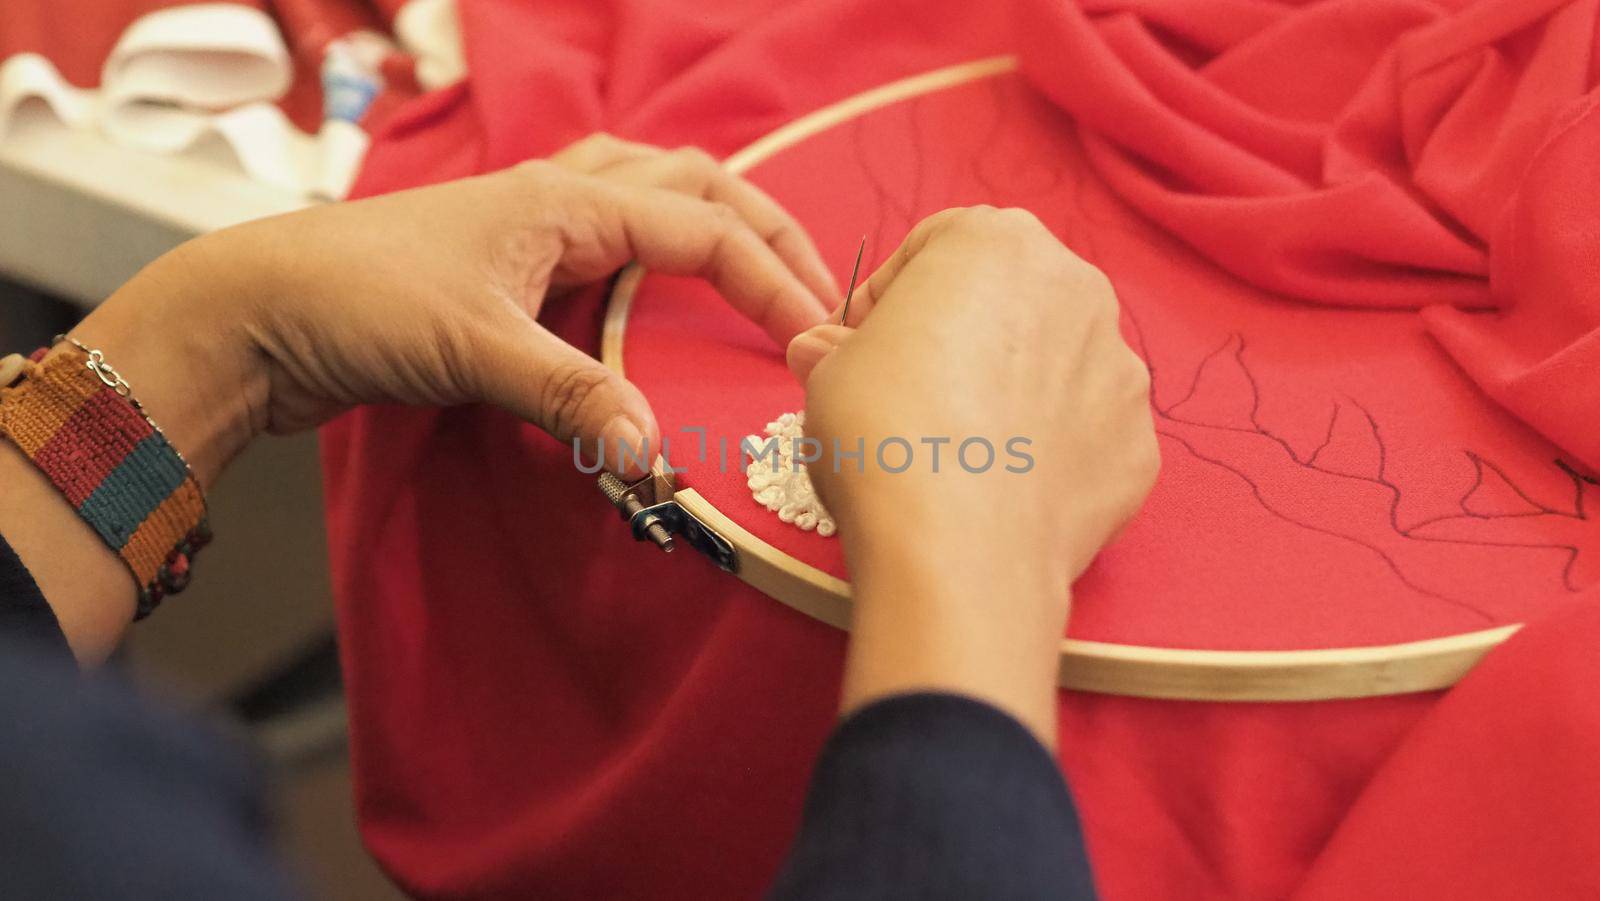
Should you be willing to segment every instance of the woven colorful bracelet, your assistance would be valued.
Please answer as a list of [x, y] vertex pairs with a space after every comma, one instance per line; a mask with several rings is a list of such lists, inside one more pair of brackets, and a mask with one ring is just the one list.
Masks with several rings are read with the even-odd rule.
[[191, 558], [211, 539], [204, 496], [187, 462], [143, 410], [126, 383], [98, 352], [67, 336], [58, 336], [59, 349], [40, 348], [0, 386], [0, 431], [32, 461], [108, 546], [118, 553], [140, 587], [135, 619], [146, 617], [166, 595], [179, 593], [189, 583]]

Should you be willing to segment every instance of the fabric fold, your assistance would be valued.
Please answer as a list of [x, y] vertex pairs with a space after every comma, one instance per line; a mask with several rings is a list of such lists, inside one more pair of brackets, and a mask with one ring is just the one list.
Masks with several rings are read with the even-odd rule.
[[[1292, 297], [1333, 306], [1427, 309], [1424, 320], [1446, 350], [1489, 396], [1593, 469], [1600, 468], [1600, 443], [1579, 429], [1595, 399], [1582, 374], [1600, 369], [1591, 336], [1600, 299], [1584, 286], [1596, 236], [1569, 199], [1593, 189], [1594, 175], [1580, 164], [1593, 99], [1600, 6], [1593, 2], [1497, 0], [1447, 7], [1400, 0], [1334, 0], [1272, 17], [1243, 18], [1228, 47], [1214, 40], [1199, 54], [1173, 40], [1174, 25], [1195, 14], [1184, 2], [1096, 2], [1082, 6], [1025, 0], [1030, 27], [1018, 31], [1022, 67], [1033, 82], [1078, 121], [1090, 162], [1122, 198], [1243, 281]], [[1540, 252], [1515, 244], [1534, 233]], [[1550, 149], [1557, 142], [1583, 145], [1568, 152]], [[1501, 318], [1468, 315], [1495, 308]], [[1535, 163], [1560, 172], [1533, 174]]]

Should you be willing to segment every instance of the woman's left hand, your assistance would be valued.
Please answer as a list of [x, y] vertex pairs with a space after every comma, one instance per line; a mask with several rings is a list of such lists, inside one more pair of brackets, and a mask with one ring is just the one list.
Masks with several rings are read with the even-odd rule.
[[666, 151], [597, 134], [547, 159], [473, 178], [254, 222], [195, 240], [151, 266], [74, 332], [81, 341], [104, 349], [208, 485], [221, 465], [253, 435], [308, 429], [359, 403], [495, 404], [565, 440], [659, 446], [656, 419], [639, 391], [586, 353], [565, 343], [534, 320], [546, 299], [607, 277], [633, 259], [657, 271], [705, 278], [780, 345], [821, 320], [838, 299], [832, 277], [801, 227], [771, 199], [697, 150]]
[[[76, 340], [102, 351], [208, 489], [228, 460], [258, 434], [306, 430], [359, 403], [495, 404], [559, 437], [658, 446], [656, 421], [639, 391], [584, 352], [567, 344], [534, 321], [547, 298], [608, 276], [633, 259], [659, 271], [704, 277], [781, 345], [821, 320], [838, 295], [831, 276], [801, 228], [769, 198], [698, 151], [665, 151], [595, 135], [551, 158], [483, 176], [351, 203], [336, 204], [251, 223], [193, 240], [148, 266], [71, 331]], [[122, 563], [25, 458], [0, 441], [0, 531], [29, 567], [80, 661], [100, 661], [116, 646], [133, 615], [135, 587]]]

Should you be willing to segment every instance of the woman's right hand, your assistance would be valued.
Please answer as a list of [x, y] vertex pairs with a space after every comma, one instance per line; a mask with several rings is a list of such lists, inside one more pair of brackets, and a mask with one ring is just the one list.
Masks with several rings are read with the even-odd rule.
[[[1153, 484], [1160, 460], [1148, 402], [1149, 372], [1120, 336], [1118, 303], [1106, 277], [1060, 244], [1036, 218], [1023, 210], [949, 209], [920, 223], [893, 256], [862, 285], [850, 306], [850, 326], [821, 325], [802, 333], [788, 346], [789, 365], [807, 386], [806, 432], [823, 444], [823, 458], [809, 467], [818, 492], [838, 522], [858, 600], [855, 643], [846, 681], [847, 708], [896, 691], [941, 688], [979, 695], [1012, 711], [1051, 741], [1055, 664], [1072, 582], [1140, 505]], [[896, 473], [908, 447], [913, 451], [909, 468]], [[833, 456], [865, 447], [864, 459]]]

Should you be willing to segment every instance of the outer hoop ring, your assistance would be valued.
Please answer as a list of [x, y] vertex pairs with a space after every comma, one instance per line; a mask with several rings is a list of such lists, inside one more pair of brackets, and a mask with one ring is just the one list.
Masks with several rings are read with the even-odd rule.
[[[1153, 647], [1071, 639], [1062, 640], [1058, 681], [1063, 688], [1137, 697], [1210, 701], [1303, 701], [1392, 695], [1448, 688], [1460, 679], [1490, 650], [1521, 628], [1519, 623], [1479, 631], [1405, 643], [1343, 648], [1271, 651], [1234, 651]], [[691, 488], [675, 491], [676, 502], [731, 541], [741, 555], [739, 578], [795, 610], [844, 630], [850, 623], [850, 585], [771, 546], [738, 525]], [[725, 167], [739, 174], [809, 137], [875, 109], [971, 81], [1016, 71], [1016, 57], [1000, 56], [963, 63], [882, 85], [803, 116], [752, 143], [724, 160]], [[625, 327], [644, 270], [631, 265], [616, 281], [602, 327], [602, 362], [622, 374]]]

